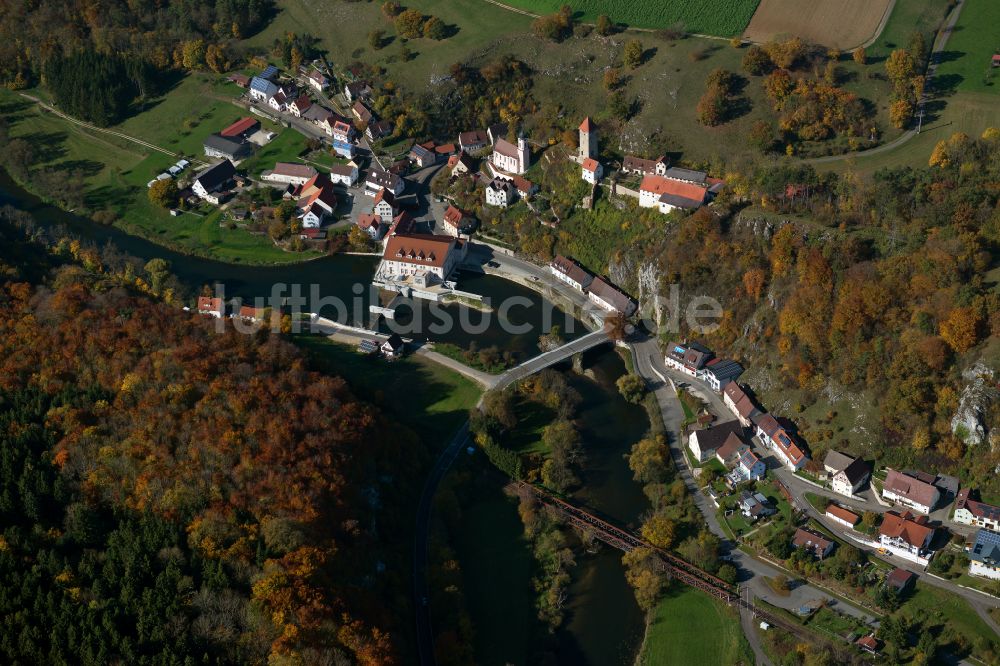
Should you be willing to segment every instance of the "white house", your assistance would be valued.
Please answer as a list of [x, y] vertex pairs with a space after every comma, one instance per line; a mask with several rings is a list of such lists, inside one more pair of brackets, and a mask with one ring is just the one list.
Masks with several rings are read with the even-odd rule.
[[467, 153], [476, 153], [486, 147], [490, 140], [486, 133], [478, 130], [459, 133], [458, 142], [461, 150]]
[[595, 276], [586, 290], [589, 300], [601, 308], [610, 312], [617, 312], [627, 317], [632, 315], [636, 310], [638, 306], [635, 300], [633, 299], [612, 283], [600, 276]]
[[530, 153], [525, 139], [520, 136], [516, 147], [505, 139], [499, 138], [494, 145], [490, 163], [499, 171], [510, 174], [523, 174], [528, 168], [530, 161]]
[[397, 174], [385, 171], [376, 167], [370, 169], [366, 179], [366, 193], [372, 196], [376, 195], [380, 190], [385, 189], [397, 196], [402, 194], [405, 189], [405, 181]]
[[431, 275], [442, 281], [447, 280], [461, 259], [465, 249], [454, 237], [424, 234], [397, 234], [387, 236], [380, 273], [389, 276], [408, 276]]
[[356, 225], [370, 236], [374, 241], [381, 241], [384, 237], [390, 225], [383, 222], [379, 216], [373, 213], [362, 213], [356, 221]]
[[464, 151], [457, 152], [457, 154], [450, 156], [447, 163], [451, 170], [450, 175], [455, 177], [471, 173], [474, 168], [474, 164], [472, 160]]
[[370, 85], [365, 81], [354, 81], [345, 85], [344, 90], [344, 95], [349, 102], [353, 102], [357, 99], [363, 99], [369, 97], [372, 92]]
[[927, 517], [922, 515], [917, 516], [906, 510], [901, 514], [895, 511], [889, 511], [884, 514], [882, 523], [879, 529], [879, 545], [895, 553], [911, 559], [916, 558], [926, 560], [929, 554], [928, 549], [933, 538], [935, 530], [928, 525]]
[[550, 271], [556, 278], [581, 292], [586, 290], [594, 279], [594, 275], [577, 262], [571, 258], [557, 255], [549, 265]]
[[394, 333], [380, 346], [380, 350], [387, 358], [396, 358], [402, 355], [405, 348], [405, 344], [401, 337], [398, 334]]
[[970, 499], [970, 488], [963, 488], [958, 494], [956, 498], [953, 520], [959, 523], [981, 527], [1000, 532], [1000, 508]]
[[726, 442], [730, 435], [743, 436], [743, 428], [738, 421], [733, 420], [703, 429], [693, 431], [689, 436], [688, 447], [698, 462], [706, 461], [715, 455], [717, 450]]
[[882, 495], [884, 499], [925, 514], [929, 514], [940, 500], [940, 491], [933, 485], [892, 469], [888, 469], [886, 479], [883, 485]]
[[622, 168], [622, 173], [636, 173], [644, 175], [655, 175], [664, 176], [669, 166], [669, 161], [664, 155], [654, 160], [641, 158], [633, 156], [625, 156]]
[[299, 118], [303, 117], [303, 114], [313, 105], [307, 94], [303, 93], [291, 103], [287, 104], [287, 111], [292, 115]]
[[771, 414], [765, 414], [758, 420], [756, 433], [761, 442], [766, 448], [773, 449], [780, 461], [795, 472], [803, 466], [809, 458], [804, 453], [794, 442], [791, 436], [777, 421]]
[[640, 195], [639, 206], [647, 208], [658, 208], [660, 212], [665, 214], [677, 209], [691, 210], [696, 209], [703, 205], [708, 197], [708, 187], [651, 174], [645, 176], [640, 186]]
[[288, 100], [287, 96], [280, 89], [279, 91], [269, 98], [268, 97], [267, 103], [269, 107], [278, 112], [283, 112], [287, 110]]
[[825, 516], [830, 519], [845, 526], [853, 529], [856, 524], [860, 521], [860, 517], [856, 514], [844, 508], [830, 502], [825, 511]]
[[835, 474], [832, 480], [832, 489], [836, 492], [848, 496], [853, 496], [859, 491], [869, 479], [871, 474], [871, 470], [869, 466], [863, 459], [859, 457], [846, 467]]
[[277, 162], [272, 170], [261, 173], [261, 180], [273, 183], [299, 185], [303, 185], [317, 175], [317, 171], [313, 167], [303, 164], [293, 163]]
[[349, 187], [353, 186], [357, 183], [359, 175], [359, 170], [357, 164], [351, 162], [345, 165], [343, 164], [335, 164], [330, 167], [330, 180], [334, 183], [339, 183]]
[[604, 172], [602, 164], [591, 158], [585, 158], [582, 163], [581, 171], [582, 179], [591, 184], [597, 184], [603, 177]]
[[197, 175], [192, 185], [192, 192], [200, 198], [217, 204], [219, 198], [217, 194], [225, 188], [235, 175], [235, 167], [231, 161], [225, 160], [204, 170]]
[[738, 378], [744, 371], [742, 365], [734, 360], [714, 358], [705, 363], [705, 365], [697, 372], [697, 377], [705, 382], [717, 393], [721, 393], [728, 384]]
[[321, 92], [327, 89], [329, 85], [329, 81], [319, 70], [315, 70], [310, 71], [306, 78], [311, 86], [318, 91]]
[[505, 207], [512, 203], [515, 197], [516, 190], [513, 184], [510, 180], [496, 176], [487, 186], [485, 192], [487, 205], [499, 207]]
[[329, 177], [324, 174], [317, 174], [303, 185], [298, 194], [299, 198], [297, 204], [300, 214], [301, 223], [304, 228], [317, 228], [322, 225], [324, 218], [335, 211], [337, 204], [337, 198], [335, 194]]
[[742, 453], [737, 464], [727, 476], [727, 481], [730, 486], [734, 486], [746, 481], [755, 481], [763, 478], [766, 474], [766, 466], [753, 451], [748, 449]]
[[266, 78], [256, 76], [250, 81], [249, 92], [251, 99], [257, 102], [263, 102], [274, 96], [279, 91], [278, 86]]
[[445, 231], [452, 236], [459, 237], [463, 230], [467, 233], [471, 231], [475, 222], [474, 218], [470, 216], [463, 210], [453, 205], [449, 205], [442, 218], [442, 226]]
[[826, 455], [823, 462], [825, 472], [831, 478], [855, 461], [854, 457], [835, 450], [829, 450]]
[[379, 216], [384, 223], [390, 223], [396, 215], [398, 211], [398, 206], [392, 193], [383, 187], [376, 195], [373, 206], [373, 213]]
[[970, 575], [985, 577], [996, 580], [1000, 580], [1000, 533], [984, 529], [980, 529], [976, 534], [976, 538], [969, 550], [970, 565], [969, 570]]

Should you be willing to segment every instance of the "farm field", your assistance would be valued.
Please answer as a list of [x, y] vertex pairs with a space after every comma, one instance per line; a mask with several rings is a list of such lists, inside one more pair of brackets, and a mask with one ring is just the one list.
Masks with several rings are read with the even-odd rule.
[[643, 666], [653, 666], [661, 664], [720, 664], [753, 663], [753, 657], [742, 633], [738, 617], [720, 602], [697, 590], [675, 583], [659, 603], [650, 619], [639, 662]]
[[797, 36], [809, 42], [845, 50], [854, 48], [870, 41], [876, 36], [892, 4], [892, 0], [814, 0], [806, 4], [798, 0], [762, 0], [743, 36], [753, 42], [764, 42], [786, 36]]
[[[727, 37], [736, 35], [747, 26], [760, 0], [712, 0], [708, 2], [688, 2], [681, 0], [578, 0], [572, 4], [576, 20], [592, 22], [604, 13], [615, 22], [641, 28], [664, 28], [680, 23], [690, 32]], [[539, 14], [555, 13], [564, 3], [560, 0], [505, 0], [505, 4]]]
[[1000, 52], [1000, 32], [997, 28], [1000, 23], [1000, 3], [995, 0], [966, 0], [954, 30], [949, 39], [936, 75], [945, 86], [965, 92], [991, 93], [1000, 96], [1000, 68], [991, 67], [991, 55]]

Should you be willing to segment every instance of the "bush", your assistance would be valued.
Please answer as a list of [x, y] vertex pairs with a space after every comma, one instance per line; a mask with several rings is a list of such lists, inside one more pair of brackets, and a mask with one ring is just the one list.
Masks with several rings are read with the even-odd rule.
[[417, 10], [413, 9], [407, 9], [398, 15], [394, 21], [394, 25], [398, 34], [403, 37], [411, 39], [421, 37], [424, 20], [423, 14]]
[[171, 179], [157, 180], [148, 190], [148, 196], [150, 201], [154, 204], [162, 208], [174, 208], [177, 204], [179, 197], [179, 193], [175, 179]]

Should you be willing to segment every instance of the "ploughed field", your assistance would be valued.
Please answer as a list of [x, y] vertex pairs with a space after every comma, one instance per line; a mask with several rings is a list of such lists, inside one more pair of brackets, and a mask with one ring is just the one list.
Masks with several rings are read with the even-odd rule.
[[[737, 35], [747, 26], [760, 0], [703, 0], [699, 3], [686, 0], [577, 0], [571, 3], [576, 19], [592, 23], [603, 13], [615, 22], [643, 28], [667, 28], [679, 23], [689, 32], [727, 37]], [[504, 4], [538, 14], [554, 13], [564, 4], [563, 0], [497, 0]]]
[[853, 49], [875, 38], [882, 28], [890, 10], [894, 0], [808, 0], [762, 0], [744, 32], [744, 37], [754, 42], [764, 42], [781, 37], [797, 36], [807, 41], [839, 49]]

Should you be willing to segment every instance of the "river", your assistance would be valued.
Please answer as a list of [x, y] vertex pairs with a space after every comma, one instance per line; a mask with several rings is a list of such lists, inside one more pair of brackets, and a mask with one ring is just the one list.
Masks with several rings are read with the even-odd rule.
[[[206, 284], [221, 289], [225, 298], [239, 297], [247, 301], [270, 298], [275, 285], [286, 285], [281, 296], [289, 296], [294, 284], [305, 299], [304, 310], [314, 311], [342, 323], [355, 324], [366, 316], [372, 297], [367, 291], [377, 261], [375, 257], [339, 254], [294, 264], [270, 266], [251, 266], [226, 263], [179, 253], [111, 226], [104, 226], [45, 203], [19, 186], [0, 169], [0, 205], [9, 205], [31, 213], [40, 224], [65, 226], [75, 234], [100, 246], [110, 242], [123, 252], [145, 261], [158, 257], [167, 261], [173, 274], [195, 294]], [[494, 313], [484, 313], [457, 305], [442, 306], [418, 300], [400, 307], [395, 325], [384, 321], [379, 326], [384, 333], [397, 324], [401, 334], [419, 339], [453, 343], [465, 348], [474, 343], [480, 348], [493, 346], [512, 351], [523, 359], [537, 354], [539, 337], [548, 330], [550, 322], [559, 325], [568, 340], [587, 332], [581, 323], [565, 315], [530, 289], [496, 277], [465, 270], [458, 279], [460, 289], [486, 296], [494, 308]], [[457, 325], [429, 327], [443, 316], [450, 317]], [[325, 304], [312, 297], [313, 292], [324, 300]], [[344, 303], [342, 309], [329, 301]], [[504, 302], [512, 306], [501, 311]]]

